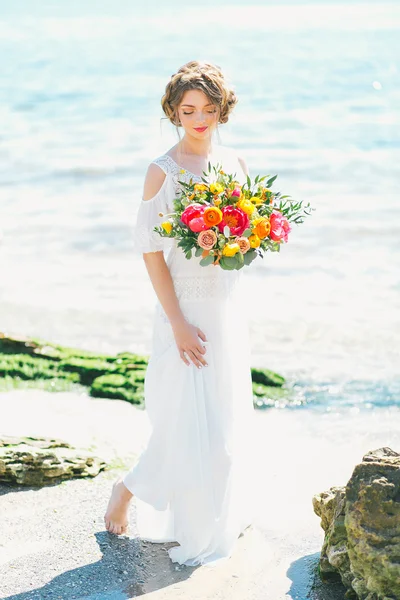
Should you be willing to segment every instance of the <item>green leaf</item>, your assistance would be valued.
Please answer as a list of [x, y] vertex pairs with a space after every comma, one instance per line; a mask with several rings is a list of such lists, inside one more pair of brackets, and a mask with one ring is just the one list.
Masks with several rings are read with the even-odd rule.
[[247, 174], [246, 181], [247, 179], [247, 184], [250, 191], [251, 185], [251, 180], [249, 176]]
[[225, 256], [224, 259], [227, 265], [232, 266], [232, 268], [235, 268], [237, 263], [236, 258], [235, 256], [229, 257], [231, 256]]
[[243, 255], [245, 265], [250, 265], [253, 260], [257, 257], [257, 254], [255, 250], [250, 250]]
[[214, 262], [214, 258], [212, 255], [208, 255], [202, 259], [199, 264], [202, 266], [207, 266], [213, 263]]
[[276, 175], [274, 176], [267, 181], [266, 186], [267, 188], [271, 187], [273, 183], [276, 179], [278, 175]]
[[245, 230], [244, 231], [242, 235], [242, 236], [247, 237], [249, 237], [250, 236], [252, 232], [251, 228], [249, 228]]
[[235, 265], [236, 270], [238, 270], [243, 267], [244, 263], [244, 256], [241, 252], [237, 252], [234, 258], [236, 259], [236, 267]]
[[201, 256], [204, 250], [202, 249], [204, 248], [198, 247], [195, 252], [195, 256], [197, 257]]
[[219, 265], [225, 270], [234, 270], [235, 268], [236, 267], [229, 262], [227, 260], [233, 257], [222, 257], [219, 262]]

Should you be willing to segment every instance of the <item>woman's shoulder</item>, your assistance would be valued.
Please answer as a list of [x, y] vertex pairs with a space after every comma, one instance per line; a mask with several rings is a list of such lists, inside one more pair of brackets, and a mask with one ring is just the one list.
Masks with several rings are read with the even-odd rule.
[[160, 195], [165, 189], [165, 187], [167, 176], [163, 169], [156, 163], [152, 161], [148, 166], [144, 181], [143, 191], [143, 195], [142, 199], [146, 201], [154, 198]]

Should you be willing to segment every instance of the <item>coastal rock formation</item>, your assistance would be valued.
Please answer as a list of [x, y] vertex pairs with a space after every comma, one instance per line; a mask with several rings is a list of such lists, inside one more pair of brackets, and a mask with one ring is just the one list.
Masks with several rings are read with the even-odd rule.
[[94, 477], [102, 470], [106, 468], [106, 462], [89, 452], [75, 448], [63, 440], [47, 438], [16, 437], [0, 436], [0, 481], [26, 485], [42, 486], [68, 479], [80, 477]]
[[367, 453], [355, 468], [350, 479], [345, 487], [333, 487], [323, 493], [315, 495], [312, 500], [315, 513], [321, 518], [321, 525], [325, 532], [325, 536], [320, 559], [320, 574], [324, 581], [338, 575], [348, 590], [346, 597], [367, 600], [400, 600], [400, 454], [387, 447], [384, 447]]

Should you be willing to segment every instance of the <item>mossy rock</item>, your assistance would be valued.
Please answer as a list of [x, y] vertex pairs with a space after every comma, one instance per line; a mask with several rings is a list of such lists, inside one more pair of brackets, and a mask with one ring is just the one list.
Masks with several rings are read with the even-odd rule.
[[75, 448], [65, 441], [52, 438], [40, 438], [26, 437], [20, 438], [5, 436], [0, 436], [0, 481], [19, 485], [42, 486], [60, 482], [67, 479], [85, 477], [95, 477], [101, 471], [107, 468], [107, 464], [102, 458], [98, 457], [88, 450]]
[[22, 354], [0, 354], [0, 377], [11, 377], [15, 379], [27, 380], [46, 379], [66, 379], [72, 382], [79, 382], [80, 378], [78, 374], [71, 372], [64, 372], [59, 370], [58, 364], [48, 360], [40, 358], [36, 358]]
[[135, 367], [146, 367], [148, 363], [148, 357], [126, 352], [116, 354], [115, 361], [118, 364], [124, 364], [128, 369], [131, 365]]
[[66, 360], [62, 360], [59, 364], [59, 368], [63, 371], [65, 371], [79, 374], [80, 382], [84, 385], [90, 386], [95, 379], [102, 375], [115, 372], [116, 368], [114, 364], [107, 361], [96, 358], [82, 358], [72, 357]]
[[255, 368], [251, 368], [252, 381], [256, 383], [261, 384], [265, 386], [280, 387], [285, 383], [285, 378], [278, 374], [270, 370], [266, 369]]
[[143, 386], [135, 384], [130, 378], [128, 378], [121, 374], [109, 374], [98, 377], [94, 380], [89, 391], [90, 395], [94, 397], [111, 398], [125, 400], [134, 404], [141, 404], [143, 401]]
[[[122, 399], [135, 404], [144, 405], [144, 384], [149, 357], [123, 351], [113, 356], [52, 344], [42, 340], [8, 336], [0, 332], [0, 389], [11, 389], [18, 386], [19, 381], [24, 383], [22, 387], [26, 387], [26, 382], [37, 382], [38, 387], [45, 389], [65, 390], [65, 385], [75, 386], [80, 385], [87, 387], [91, 396], [97, 397]], [[272, 406], [288, 396], [288, 391], [283, 388], [286, 379], [269, 369], [251, 368], [251, 374], [256, 407]], [[15, 386], [10, 385], [10, 381], [15, 382]], [[48, 386], [43, 384], [49, 382]]]
[[326, 533], [320, 556], [320, 577], [324, 580], [338, 574], [343, 584], [347, 589], [345, 598], [360, 598], [374, 600], [400, 599], [400, 454], [389, 447], [382, 447], [365, 453], [362, 462], [356, 465], [350, 478], [346, 485], [341, 487], [332, 487], [327, 491], [314, 495], [312, 499], [314, 511], [321, 519], [321, 526]]

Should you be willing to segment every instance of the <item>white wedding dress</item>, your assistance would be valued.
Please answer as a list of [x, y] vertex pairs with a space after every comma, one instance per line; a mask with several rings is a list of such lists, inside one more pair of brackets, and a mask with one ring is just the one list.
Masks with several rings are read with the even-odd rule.
[[[182, 312], [190, 323], [200, 328], [207, 337], [205, 358], [209, 365], [200, 369], [191, 363], [187, 366], [180, 357], [170, 323], [159, 301], [155, 305], [151, 353], [145, 379], [145, 406], [151, 427], [148, 442], [132, 469], [124, 475], [124, 484], [135, 496], [139, 537], [155, 542], [178, 542], [179, 546], [172, 547], [168, 550], [171, 561], [192, 566], [202, 564], [212, 565], [219, 561], [230, 557], [238, 537], [253, 520], [255, 448], [253, 430], [254, 410], [253, 406], [248, 325], [248, 313], [254, 310], [255, 304], [251, 291], [244, 288], [243, 273], [246, 268], [236, 271], [226, 271], [217, 266], [200, 267], [200, 258], [187, 259], [174, 240], [163, 238], [151, 230], [165, 219], [165, 214], [173, 210], [172, 202], [178, 191], [178, 179], [201, 181], [200, 177], [180, 168], [169, 155], [163, 155], [153, 161], [167, 174], [160, 191], [153, 198], [140, 203], [134, 236], [135, 251], [139, 253], [170, 249], [167, 261]], [[219, 146], [219, 161], [226, 173], [236, 173], [239, 181], [244, 184], [245, 176], [234, 151]]]

